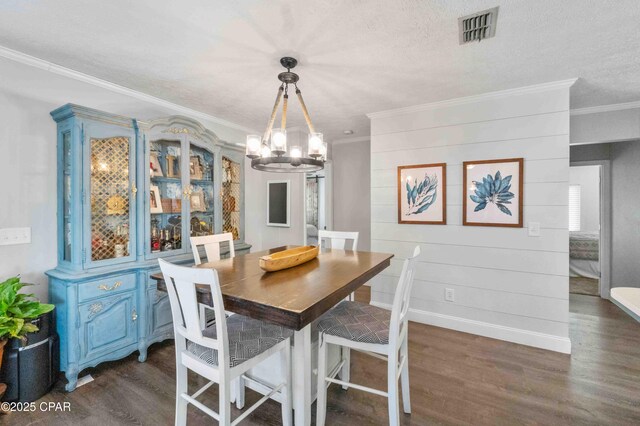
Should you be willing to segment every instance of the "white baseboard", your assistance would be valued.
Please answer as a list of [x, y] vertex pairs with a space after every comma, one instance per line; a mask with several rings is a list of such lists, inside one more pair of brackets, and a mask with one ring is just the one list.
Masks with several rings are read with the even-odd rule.
[[[569, 338], [552, 335], [472, 320], [420, 310], [409, 309], [409, 319], [416, 322], [473, 334], [496, 339], [568, 354], [571, 354], [571, 342]], [[391, 310], [391, 305], [372, 301], [371, 304], [388, 310]]]

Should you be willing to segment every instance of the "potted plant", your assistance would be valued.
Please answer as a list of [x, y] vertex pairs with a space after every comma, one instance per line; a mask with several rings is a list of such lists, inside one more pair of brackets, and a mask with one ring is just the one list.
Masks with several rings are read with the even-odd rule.
[[[40, 316], [53, 310], [55, 305], [49, 304], [43, 304], [38, 301], [33, 294], [18, 293], [21, 289], [29, 284], [20, 283], [20, 277], [14, 277], [8, 279], [0, 284], [0, 371], [2, 367], [2, 361], [4, 353], [4, 348], [9, 339], [20, 339], [26, 344], [28, 333], [38, 332], [38, 327], [31, 322]], [[4, 393], [5, 386], [0, 384], [0, 399]]]

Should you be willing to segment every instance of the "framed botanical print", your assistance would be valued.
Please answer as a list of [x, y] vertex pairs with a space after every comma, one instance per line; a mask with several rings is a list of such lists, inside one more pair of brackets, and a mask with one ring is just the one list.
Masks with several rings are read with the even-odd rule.
[[446, 224], [446, 163], [441, 163], [404, 166], [398, 166], [398, 224]]
[[518, 158], [505, 159], [463, 162], [463, 225], [472, 226], [523, 227], [523, 158]]

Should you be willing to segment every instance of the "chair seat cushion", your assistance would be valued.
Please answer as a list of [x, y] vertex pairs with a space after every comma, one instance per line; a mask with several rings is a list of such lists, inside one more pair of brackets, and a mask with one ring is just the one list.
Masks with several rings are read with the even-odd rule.
[[[284, 327], [236, 314], [230, 316], [226, 319], [229, 344], [230, 367], [236, 366], [266, 351], [277, 344], [293, 335], [293, 331]], [[209, 364], [218, 365], [218, 351], [189, 341], [187, 345], [187, 350]], [[217, 332], [215, 324], [202, 331], [204, 336], [217, 339]]]
[[353, 301], [343, 301], [321, 317], [317, 323], [318, 332], [347, 339], [358, 342], [378, 344], [389, 344], [390, 311], [371, 305]]

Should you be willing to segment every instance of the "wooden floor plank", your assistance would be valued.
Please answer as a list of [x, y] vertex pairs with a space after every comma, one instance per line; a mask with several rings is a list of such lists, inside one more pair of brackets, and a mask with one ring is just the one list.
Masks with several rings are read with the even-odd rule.
[[[621, 424], [640, 424], [640, 325], [610, 302], [592, 296], [570, 295], [570, 335], [574, 351], [571, 356], [411, 322], [409, 347], [412, 408], [412, 415], [401, 415], [401, 425], [443, 424], [505, 425], [522, 424]], [[42, 401], [70, 402], [72, 411], [68, 413], [55, 412], [13, 413], [0, 419], [0, 423], [27, 425], [166, 425], [173, 423], [175, 378], [174, 346], [170, 341], [151, 346], [147, 363], [138, 363], [135, 354], [121, 361], [108, 363], [89, 370], [96, 380], [70, 393], [63, 392], [63, 380]], [[338, 386], [331, 386], [328, 393], [327, 425], [352, 425], [387, 424], [386, 398], [352, 390], [344, 391]], [[355, 382], [383, 389], [386, 385], [385, 362], [358, 353], [352, 353], [352, 378]], [[278, 425], [281, 421], [279, 404], [269, 401], [249, 417], [243, 425]], [[190, 425], [216, 423], [191, 406], [188, 411]], [[217, 392], [214, 387], [203, 395], [202, 402], [217, 409]], [[190, 390], [205, 383], [203, 379], [190, 375]], [[369, 298], [368, 287], [357, 292], [357, 299], [365, 301]], [[259, 398], [253, 391], [247, 391], [247, 407]]]

